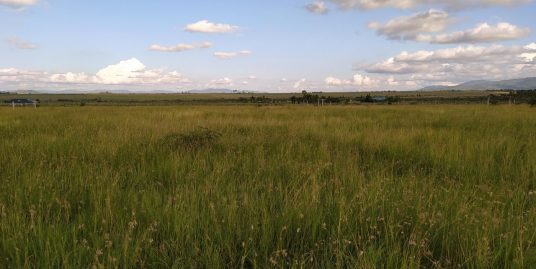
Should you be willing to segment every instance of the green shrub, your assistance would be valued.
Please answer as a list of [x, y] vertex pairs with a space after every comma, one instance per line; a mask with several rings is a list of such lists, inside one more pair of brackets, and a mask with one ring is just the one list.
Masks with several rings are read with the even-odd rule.
[[218, 141], [221, 136], [221, 133], [205, 128], [200, 127], [195, 130], [184, 133], [178, 134], [174, 133], [166, 136], [161, 140], [163, 145], [164, 145], [173, 151], [182, 150], [195, 150], [204, 147], [212, 146]]

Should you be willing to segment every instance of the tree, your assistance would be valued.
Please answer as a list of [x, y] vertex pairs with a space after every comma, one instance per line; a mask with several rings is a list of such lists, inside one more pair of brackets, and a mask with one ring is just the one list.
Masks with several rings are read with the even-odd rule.
[[290, 100], [292, 104], [296, 104], [297, 100], [298, 99], [294, 96], [293, 95], [290, 99]]

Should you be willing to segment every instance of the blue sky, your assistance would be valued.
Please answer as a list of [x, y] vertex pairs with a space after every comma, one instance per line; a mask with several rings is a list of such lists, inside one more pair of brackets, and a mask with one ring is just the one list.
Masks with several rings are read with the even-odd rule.
[[436, 84], [450, 85], [474, 79], [504, 79], [536, 75], [536, 19], [536, 5], [530, 0], [403, 0], [354, 0], [300, 1], [277, 0], [269, 1], [226, 0], [212, 1], [134, 1], [18, 0], [0, 0], [0, 24], [4, 26], [0, 34], [0, 90], [83, 91], [91, 90], [176, 91], [205, 88], [227, 88], [243, 90], [282, 92], [308, 90], [341, 91], [409, 90]]

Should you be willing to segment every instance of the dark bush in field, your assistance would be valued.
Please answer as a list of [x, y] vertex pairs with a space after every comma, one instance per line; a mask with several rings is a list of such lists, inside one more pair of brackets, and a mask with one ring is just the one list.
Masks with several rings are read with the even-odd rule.
[[367, 103], [373, 103], [374, 101], [371, 95], [369, 93], [362, 101], [362, 102]]
[[214, 145], [218, 141], [221, 136], [221, 133], [205, 128], [199, 128], [189, 132], [178, 134], [171, 134], [166, 136], [161, 140], [161, 144], [169, 149], [174, 151], [183, 150], [195, 150], [200, 148]]
[[396, 103], [397, 103], [401, 101], [401, 98], [398, 96], [390, 96], [389, 97], [388, 96], [386, 100], [389, 104]]
[[513, 99], [517, 102], [523, 103], [527, 103], [532, 106], [536, 106], [536, 89], [534, 90], [530, 90], [512, 91], [509, 95], [509, 97]]

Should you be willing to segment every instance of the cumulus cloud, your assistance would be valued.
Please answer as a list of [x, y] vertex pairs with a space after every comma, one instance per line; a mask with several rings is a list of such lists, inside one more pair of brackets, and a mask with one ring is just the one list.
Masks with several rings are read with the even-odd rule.
[[517, 39], [525, 37], [531, 32], [529, 28], [521, 28], [506, 22], [497, 23], [496, 25], [491, 25], [487, 23], [478, 24], [474, 28], [463, 31], [459, 31], [432, 35], [431, 33], [438, 33], [444, 31], [453, 21], [447, 12], [431, 9], [429, 11], [416, 13], [412, 15], [399, 17], [391, 20], [384, 24], [377, 22], [372, 22], [367, 26], [371, 29], [375, 29], [378, 35], [386, 36], [388, 39], [397, 40], [412, 40], [440, 44], [475, 43], [491, 42]]
[[235, 52], [215, 52], [213, 55], [218, 58], [221, 59], [230, 59], [235, 58], [241, 56], [248, 56], [252, 54], [252, 52], [248, 50], [241, 50], [243, 51]]
[[13, 37], [12, 38], [8, 38], [6, 41], [9, 45], [15, 48], [23, 50], [33, 50], [38, 48], [39, 47], [35, 44], [34, 43], [23, 40]]
[[331, 88], [344, 91], [348, 90], [352, 91], [361, 90], [369, 91], [386, 90], [402, 90], [415, 89], [416, 83], [413, 78], [407, 76], [391, 75], [387, 76], [379, 75], [375, 75], [371, 76], [358, 73], [349, 79], [342, 79], [337, 77], [331, 76], [325, 78], [324, 84]]
[[305, 80], [307, 79], [303, 78], [294, 83], [293, 88], [296, 89], [303, 87], [301, 86], [307, 81]]
[[536, 44], [530, 44], [526, 46], [510, 46], [494, 45], [485, 47], [472, 45], [428, 51], [424, 50], [413, 52], [403, 52], [384, 61], [375, 64], [357, 67], [358, 70], [363, 70], [372, 74], [387, 75], [391, 77], [403, 78], [407, 81], [412, 81], [424, 85], [434, 82], [463, 82], [478, 79], [506, 79], [520, 77], [534, 76], [536, 65], [534, 61], [536, 54]]
[[328, 85], [337, 86], [346, 85], [350, 85], [351, 83], [351, 81], [349, 80], [344, 80], [331, 76], [330, 76], [325, 79], [325, 83]]
[[157, 84], [190, 82], [189, 80], [183, 77], [180, 73], [175, 71], [167, 72], [162, 69], [147, 69], [145, 65], [135, 58], [133, 58], [128, 60], [122, 61], [116, 64], [105, 67], [97, 72], [95, 78], [97, 82], [107, 84]]
[[79, 73], [67, 72], [69, 73], [65, 73], [51, 74], [49, 78], [50, 82], [61, 83], [90, 83], [95, 82], [93, 77], [91, 77], [88, 75], [84, 73]]
[[328, 0], [342, 9], [355, 9], [353, 8], [366, 9], [392, 8], [403, 9], [409, 9], [424, 5], [437, 5], [448, 9], [455, 10], [470, 8], [493, 6], [508, 6], [531, 3], [533, 0]]
[[329, 11], [330, 10], [326, 7], [326, 3], [323, 1], [315, 1], [306, 5], [304, 8], [308, 11], [312, 13], [318, 14], [322, 14], [323, 15], [328, 13]]
[[22, 70], [14, 68], [2, 68], [4, 69], [0, 69], [0, 82], [16, 82], [33, 81], [37, 81], [44, 80], [46, 73], [35, 71]]
[[139, 60], [133, 58], [128, 60], [122, 61], [117, 64], [108, 66], [98, 71], [96, 75], [97, 79], [102, 82], [108, 84], [115, 84], [132, 83], [142, 71], [146, 69], [146, 66], [142, 64]]
[[378, 83], [378, 81], [371, 78], [370, 77], [359, 74], [355, 74], [352, 79], [342, 79], [331, 76], [330, 76], [325, 79], [325, 83], [330, 86], [370, 86], [374, 85]]
[[383, 25], [377, 22], [369, 23], [368, 27], [376, 30], [377, 34], [380, 35], [385, 36], [390, 39], [408, 40], [413, 40], [421, 33], [431, 33], [443, 31], [452, 21], [449, 17], [448, 13], [443, 11], [431, 9], [429, 11], [416, 13], [412, 15], [399, 17], [391, 20], [384, 24]]
[[24, 70], [13, 68], [5, 68], [0, 70], [0, 83], [12, 83], [17, 82], [27, 84], [40, 82], [43, 83], [88, 83], [93, 82], [94, 77], [89, 76], [84, 73], [74, 73], [70, 72], [66, 73], [51, 73], [40, 71], [34, 71]]
[[209, 82], [206, 86], [209, 87], [228, 87], [233, 85], [234, 81], [231, 79], [227, 77], [224, 77], [224, 78], [213, 80]]
[[[486, 47], [469, 45], [432, 51], [423, 50], [412, 53], [404, 52], [381, 63], [372, 66], [380, 67], [376, 70], [381, 72], [382, 67], [402, 65], [414, 65], [414, 68], [418, 68], [417, 65], [421, 63], [448, 63], [452, 62], [459, 63], [490, 62], [495, 62], [501, 59], [501, 60], [510, 62], [519, 58], [523, 53], [532, 51], [529, 46], [523, 47], [516, 46], [508, 47], [500, 45], [494, 45]], [[389, 72], [389, 68], [385, 68], [386, 73], [398, 73], [396, 72]], [[375, 70], [373, 68], [369, 70]]]
[[398, 80], [397, 82], [394, 76], [390, 76], [387, 80], [387, 84], [390, 86], [398, 86], [399, 84]]
[[365, 70], [370, 73], [393, 74], [407, 74], [431, 71], [438, 69], [444, 69], [450, 66], [450, 63], [460, 63], [483, 62], [490, 58], [494, 59], [503, 55], [507, 55], [512, 56], [512, 51], [508, 48], [500, 46], [488, 47], [481, 47], [470, 46], [466, 47], [461, 47], [445, 49], [434, 51], [418, 51], [413, 53], [403, 52], [382, 62], [368, 66]]
[[12, 68], [0, 69], [0, 83], [17, 83], [27, 85], [47, 85], [53, 88], [51, 85], [61, 84], [82, 85], [127, 85], [138, 84], [142, 85], [146, 84], [150, 85], [177, 84], [191, 82], [178, 72], [174, 71], [169, 72], [162, 69], [149, 69], [138, 60], [134, 58], [128, 60], [122, 61], [117, 64], [108, 66], [98, 71], [95, 75], [91, 75], [84, 73], [69, 72], [65, 73], [52, 73], [41, 71], [31, 71]]
[[520, 56], [525, 62], [532, 62], [536, 60], [536, 43], [532, 43], [528, 45], [523, 48], [529, 52], [522, 53]]
[[466, 43], [474, 43], [491, 42], [517, 39], [525, 37], [530, 33], [530, 28], [523, 28], [504, 22], [494, 25], [490, 25], [486, 23], [479, 24], [475, 28], [463, 31], [459, 31], [447, 34], [440, 34], [435, 36], [429, 35], [419, 35], [415, 38], [417, 41], [443, 44]]
[[38, 2], [38, 0], [0, 0], [0, 5], [1, 5], [13, 8], [20, 8], [37, 4]]
[[240, 27], [228, 24], [217, 23], [213, 23], [206, 20], [205, 20], [200, 21], [195, 23], [189, 24], [184, 28], [185, 31], [195, 33], [231, 33], [235, 32], [240, 29]]
[[167, 52], [181, 52], [189, 50], [198, 49], [204, 49], [212, 47], [212, 44], [209, 42], [203, 42], [205, 43], [184, 44], [180, 44], [172, 46], [164, 46], [155, 44], [155, 45], [150, 46], [150, 50], [154, 51]]

